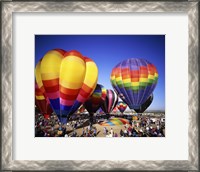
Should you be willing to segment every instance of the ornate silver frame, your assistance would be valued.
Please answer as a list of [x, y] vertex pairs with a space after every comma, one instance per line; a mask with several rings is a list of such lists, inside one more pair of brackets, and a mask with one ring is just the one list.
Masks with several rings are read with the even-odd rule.
[[[119, 1], [113, 2], [92, 2], [94, 1], [86, 2], [81, 1], [67, 2], [68, 1], [60, 2], [53, 1], [49, 2], [42, 1], [32, 2], [4, 0], [0, 2], [1, 12], [1, 58], [1, 114], [1, 165], [1, 170], [20, 170], [18, 171], [27, 170], [167, 170], [196, 171], [200, 170], [199, 165], [199, 122], [198, 124], [199, 116], [199, 45], [199, 15], [200, 3], [197, 1], [172, 1], [136, 2], [138, 1], [126, 2]], [[189, 98], [188, 102], [189, 108], [189, 127], [190, 129], [188, 133], [189, 139], [189, 150], [188, 161], [172, 161], [168, 160], [164, 161], [159, 160], [157, 161], [138, 161], [134, 160], [128, 161], [90, 161], [89, 164], [87, 160], [79, 161], [20, 161], [12, 160], [12, 87], [15, 87], [12, 84], [12, 13], [17, 12], [58, 12], [63, 12], [139, 12], [187, 12], [189, 21], [189, 37], [188, 41], [189, 51], [189, 58], [188, 62], [189, 68], [188, 75], [189, 73], [189, 81], [188, 85], [189, 89]]]

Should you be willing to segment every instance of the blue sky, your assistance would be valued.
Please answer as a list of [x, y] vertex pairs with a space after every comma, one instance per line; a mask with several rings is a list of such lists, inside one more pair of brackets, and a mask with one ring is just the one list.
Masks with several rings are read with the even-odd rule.
[[110, 80], [110, 75], [113, 67], [123, 60], [130, 58], [143, 58], [147, 60], [155, 65], [158, 71], [159, 77], [157, 85], [154, 91], [154, 100], [147, 110], [165, 110], [165, 35], [35, 35], [35, 65], [43, 57], [46, 52], [52, 49], [59, 48], [66, 50], [66, 51], [75, 50], [79, 51], [82, 55], [86, 56], [94, 60], [98, 67], [99, 73], [98, 79], [98, 83], [103, 85], [106, 89], [113, 89]]

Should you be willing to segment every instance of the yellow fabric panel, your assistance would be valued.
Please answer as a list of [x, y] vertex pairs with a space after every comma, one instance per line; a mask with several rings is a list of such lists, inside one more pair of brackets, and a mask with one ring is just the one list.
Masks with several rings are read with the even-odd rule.
[[154, 76], [157, 77], [158, 77], [158, 73], [155, 73]]
[[43, 78], [43, 80], [50, 80], [59, 78], [59, 73], [43, 73], [45, 74], [41, 74], [41, 78]]
[[91, 61], [89, 62], [87, 62], [86, 65], [86, 71], [85, 75], [84, 84], [85, 84], [91, 88], [94, 88], [95, 89], [97, 83], [98, 75], [98, 69], [95, 63]]
[[80, 89], [83, 83], [83, 81], [85, 77], [85, 73], [86, 69], [84, 61], [80, 58], [75, 56], [68, 56], [64, 58], [61, 64], [60, 73], [60, 85], [61, 85], [66, 88], [75, 89]]
[[154, 75], [148, 75], [148, 79], [154, 79]]
[[40, 68], [41, 64], [40, 60], [36, 66], [35, 71], [36, 82], [39, 88], [41, 88], [43, 85], [42, 81]]
[[60, 80], [59, 82], [61, 83], [59, 84], [65, 88], [74, 89], [80, 89], [82, 85], [82, 81], [81, 83], [80, 80], [76, 82], [77, 81], [71, 82], [64, 80]]
[[44, 100], [46, 98], [43, 96], [36, 96], [36, 99], [39, 100]]
[[112, 120], [111, 122], [116, 125], [119, 125], [120, 123], [121, 122], [117, 120], [116, 122], [116, 120]]
[[134, 86], [139, 86], [139, 82], [132, 82], [131, 85]]
[[[41, 68], [40, 68], [42, 76], [42, 80], [46, 80], [55, 79], [58, 77], [53, 78], [51, 77], [58, 76], [59, 76], [60, 70], [60, 65], [63, 58], [63, 56], [58, 52], [54, 50], [53, 50], [46, 53], [41, 62]], [[50, 75], [45, 75], [45, 74], [49, 74]]]
[[128, 79], [124, 79], [123, 82], [124, 83], [130, 83], [131, 81], [131, 79], [129, 77]]
[[139, 81], [142, 82], [148, 82], [148, 78], [139, 78]]
[[115, 76], [111, 76], [110, 79], [113, 80], [115, 79]]
[[122, 77], [117, 77], [115, 78], [116, 82], [121, 81], [122, 81]]

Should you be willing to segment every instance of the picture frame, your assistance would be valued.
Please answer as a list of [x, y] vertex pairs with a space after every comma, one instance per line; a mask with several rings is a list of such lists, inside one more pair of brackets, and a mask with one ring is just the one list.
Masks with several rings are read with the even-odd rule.
[[[136, 2], [138, 1], [126, 2], [119, 1], [113, 2], [108, 2], [104, 1], [102, 2], [92, 1], [88, 2], [76, 1], [65, 1], [59, 2], [53, 1], [49, 2], [43, 1], [31, 2], [25, 1], [22, 2], [18, 1], [2, 1], [1, 4], [1, 65], [1, 116], [1, 170], [5, 171], [26, 170], [83, 170], [163, 170], [199, 171], [199, 167], [199, 30], [199, 13], [200, 5], [198, 1], [179, 1], [181, 2], [174, 1]], [[188, 160], [180, 161], [182, 160], [156, 160], [152, 161], [140, 160], [117, 161], [95, 160], [89, 160], [52, 161], [38, 161], [16, 160], [12, 159], [13, 144], [12, 140], [13, 126], [12, 120], [13, 110], [13, 93], [12, 91], [15, 86], [13, 85], [12, 78], [13, 70], [12, 65], [13, 45], [12, 41], [13, 27], [13, 14], [18, 12], [22, 13], [37, 12], [130, 12], [147, 12], [151, 13], [160, 12], [167, 12], [171, 13], [176, 12], [186, 12], [188, 16], [188, 28], [189, 32], [188, 45], [188, 83], [188, 89], [189, 87], [188, 98], [189, 120], [188, 127]]]

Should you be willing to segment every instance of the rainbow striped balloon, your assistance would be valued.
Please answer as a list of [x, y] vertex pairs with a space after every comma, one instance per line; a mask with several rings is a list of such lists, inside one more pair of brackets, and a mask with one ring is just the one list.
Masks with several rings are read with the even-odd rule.
[[84, 103], [84, 107], [86, 108], [89, 113], [95, 113], [100, 107], [105, 100], [106, 96], [106, 90], [102, 85], [98, 84], [97, 85], [93, 93], [88, 100]]
[[156, 67], [151, 63], [146, 60], [137, 58], [132, 58], [123, 61], [116, 65], [113, 69], [110, 77], [111, 83], [114, 89], [120, 98], [128, 105], [130, 109], [134, 109], [136, 110], [140, 109], [142, 104], [144, 104], [151, 95], [155, 88], [158, 80], [158, 73]]
[[97, 82], [98, 74], [98, 70], [96, 65], [92, 59], [82, 56], [82, 54], [77, 51], [66, 52], [60, 49], [55, 49], [46, 53], [44, 56], [36, 66], [36, 71], [35, 69], [36, 77], [36, 81], [39, 87], [46, 95], [49, 99], [52, 107], [55, 112], [62, 123], [66, 123], [67, 119], [67, 116], [73, 114], [89, 97], [93, 92], [96, 86]]
[[122, 114], [126, 109], [127, 107], [127, 104], [122, 101], [120, 101], [119, 103], [118, 101], [117, 107]]
[[118, 97], [115, 92], [109, 89], [107, 89], [106, 94], [106, 98], [101, 107], [104, 112], [108, 114], [111, 113], [117, 104], [118, 102]]

